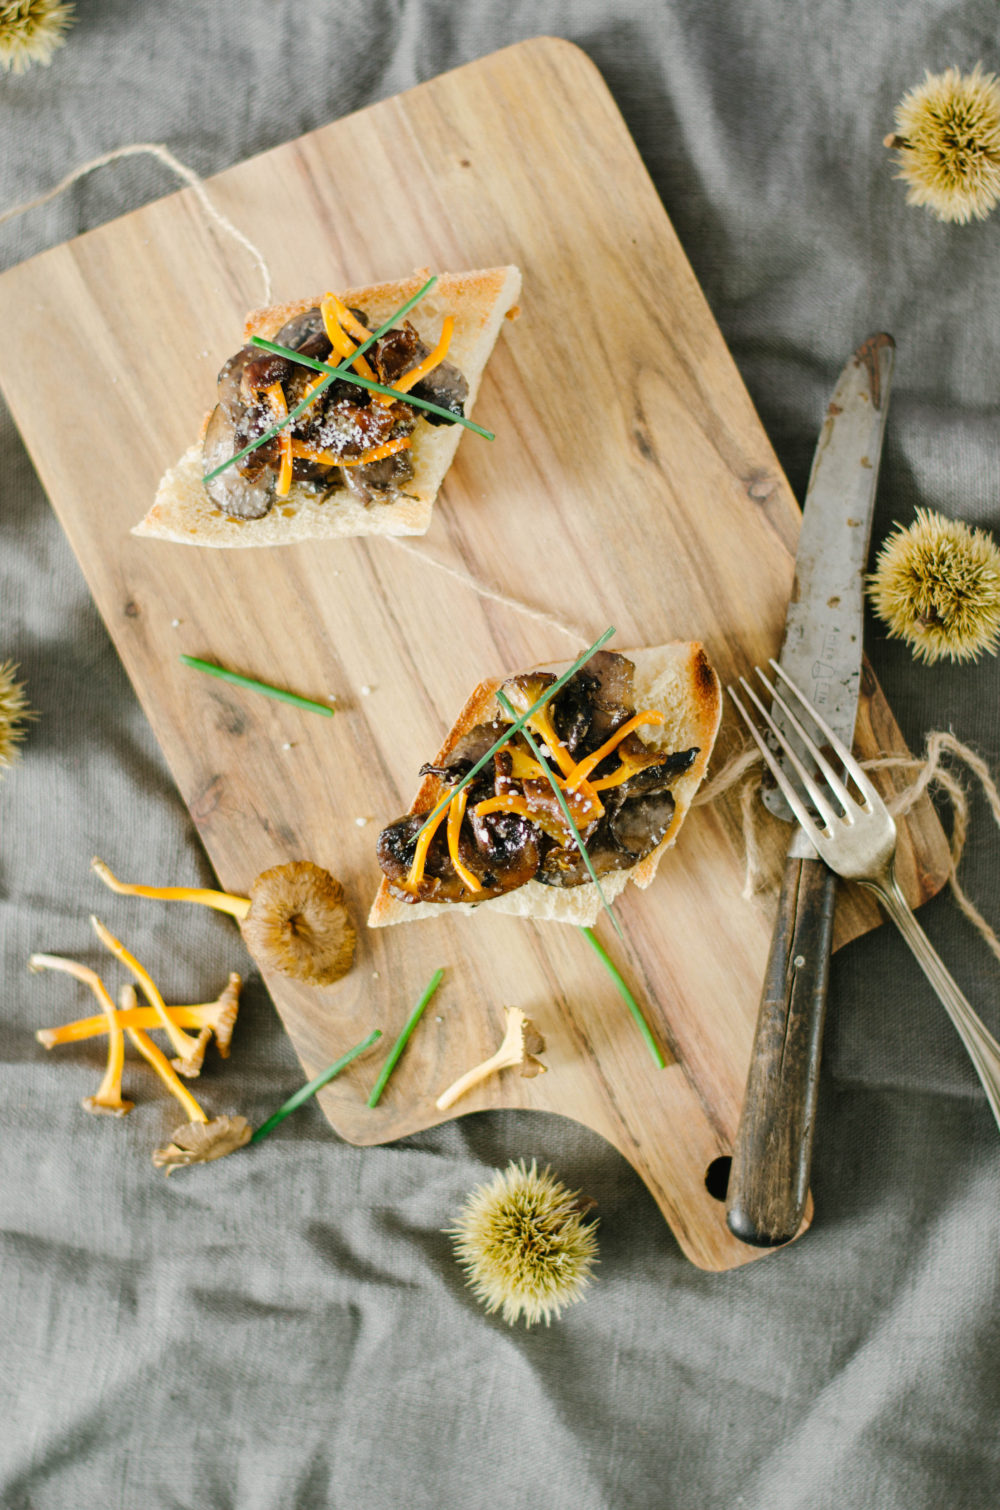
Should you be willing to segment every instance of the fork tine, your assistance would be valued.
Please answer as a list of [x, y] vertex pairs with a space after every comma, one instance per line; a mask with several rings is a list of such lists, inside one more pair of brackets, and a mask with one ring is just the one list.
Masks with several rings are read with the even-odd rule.
[[826, 722], [777, 662], [771, 659], [770, 665], [827, 737], [832, 747], [862, 793], [870, 800], [881, 801], [877, 790], [851, 752], [835, 734]]
[[798, 822], [816, 848], [821, 835], [806, 806], [757, 729], [756, 725], [740, 701], [731, 685], [727, 690], [738, 711]]
[[776, 704], [785, 715], [790, 725], [800, 737], [808, 753], [816, 762], [843, 808], [845, 817], [849, 822], [854, 820], [852, 815], [856, 808], [855, 803], [843, 782], [781, 695], [760, 669], [756, 668], [758, 675], [772, 698], [772, 707]]
[[[741, 678], [741, 683], [777, 742], [781, 748], [790, 765], [794, 768], [827, 829], [833, 831], [834, 824], [838, 816], [825, 798], [822, 791], [800, 760], [784, 734], [778, 727], [758, 696], [745, 678]], [[759, 676], [759, 668], [755, 668]]]

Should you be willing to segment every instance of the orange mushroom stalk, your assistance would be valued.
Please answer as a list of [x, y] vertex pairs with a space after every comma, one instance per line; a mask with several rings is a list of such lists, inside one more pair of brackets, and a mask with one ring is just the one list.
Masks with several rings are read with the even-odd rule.
[[250, 910], [250, 899], [206, 888], [182, 887], [156, 887], [122, 882], [114, 875], [106, 864], [95, 856], [91, 863], [91, 868], [112, 891], [124, 895], [134, 895], [157, 899], [181, 901], [203, 905], [228, 913], [241, 922]]
[[[131, 1027], [125, 1030], [134, 1045], [152, 1067], [167, 1088], [183, 1106], [191, 1121], [205, 1123], [208, 1118], [194, 1097], [178, 1077], [163, 1053], [143, 1030]], [[120, 1001], [126, 1011], [135, 1004], [135, 991], [131, 986], [123, 988]]]
[[[241, 977], [233, 972], [219, 997], [213, 1002], [190, 1005], [167, 1005], [168, 1015], [179, 1028], [200, 1031], [207, 1026], [213, 1031], [221, 1058], [228, 1058], [234, 1025], [238, 1012]], [[50, 1028], [37, 1030], [35, 1036], [48, 1049], [60, 1045], [82, 1041], [101, 1035], [108, 1031], [108, 1017], [103, 1013]], [[128, 1010], [119, 1009], [114, 1016], [119, 1028], [136, 1027], [146, 1030], [162, 1028], [162, 1024], [155, 1008], [136, 1006]]]
[[90, 1113], [122, 1116], [132, 1110], [134, 1103], [122, 1098], [121, 1087], [124, 1059], [124, 1036], [116, 1015], [114, 1003], [99, 976], [91, 969], [73, 960], [38, 953], [29, 958], [29, 968], [34, 971], [51, 969], [72, 975], [90, 988], [102, 1005], [104, 1014], [100, 1021], [109, 1037], [107, 1066], [97, 1093], [80, 1101], [83, 1108]]
[[[155, 1009], [160, 1025], [165, 1029], [178, 1056], [173, 1065], [182, 1074], [189, 1078], [197, 1077], [200, 1071], [211, 1028], [203, 1028], [194, 1040], [169, 1017], [165, 1003], [158, 989], [145, 969], [124, 946], [95, 916], [91, 915], [90, 921], [102, 943], [118, 958], [135, 977], [151, 1005]], [[130, 1028], [129, 1033], [135, 1042], [135, 1033], [145, 1036], [142, 1031]]]

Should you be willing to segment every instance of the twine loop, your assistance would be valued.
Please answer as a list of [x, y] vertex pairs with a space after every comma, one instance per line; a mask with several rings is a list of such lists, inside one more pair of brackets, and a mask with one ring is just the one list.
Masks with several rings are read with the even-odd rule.
[[[949, 756], [964, 764], [977, 779], [995, 822], [1000, 828], [1000, 794], [984, 759], [948, 731], [931, 731], [926, 738], [924, 756], [879, 756], [860, 762], [864, 770], [893, 770], [912, 773], [912, 780], [885, 803], [893, 817], [905, 816], [928, 791], [938, 788], [949, 801], [952, 815], [948, 884], [961, 912], [973, 925], [996, 958], [1000, 960], [1000, 939], [961, 886], [957, 873], [969, 833], [970, 815], [969, 798], [964, 784], [943, 762]], [[745, 855], [745, 879], [741, 894], [748, 901], [769, 883], [761, 865], [756, 816], [761, 780], [758, 768], [763, 761], [757, 746], [749, 745], [738, 751], [697, 795], [694, 805], [709, 804], [742, 782], [739, 799]]]

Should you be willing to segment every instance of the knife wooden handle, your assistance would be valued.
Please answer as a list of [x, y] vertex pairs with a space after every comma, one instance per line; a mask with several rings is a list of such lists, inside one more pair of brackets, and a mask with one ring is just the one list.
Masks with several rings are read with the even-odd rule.
[[837, 882], [835, 874], [818, 858], [797, 858], [795, 841], [786, 864], [759, 1012], [743, 1109], [736, 1140], [727, 1194], [727, 1224], [736, 1237], [753, 1246], [776, 1246], [792, 1240], [799, 1228], [807, 1200]]

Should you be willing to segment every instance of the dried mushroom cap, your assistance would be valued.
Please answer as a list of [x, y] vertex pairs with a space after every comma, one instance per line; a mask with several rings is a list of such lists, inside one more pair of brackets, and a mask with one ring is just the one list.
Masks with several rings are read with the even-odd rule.
[[212, 1024], [220, 1057], [229, 1058], [231, 1042], [239, 1008], [239, 995], [242, 984], [241, 976], [235, 972], [231, 972], [226, 986], [215, 1004]]
[[154, 1166], [165, 1169], [168, 1176], [175, 1168], [214, 1160], [225, 1156], [245, 1145], [251, 1137], [251, 1126], [243, 1116], [222, 1116], [205, 1123], [194, 1121], [176, 1130], [169, 1145], [155, 1149], [152, 1156]]
[[545, 1041], [543, 1037], [534, 1026], [530, 1019], [525, 1019], [522, 1030], [522, 1040], [524, 1051], [524, 1059], [520, 1066], [520, 1073], [522, 1077], [531, 1078], [546, 1071], [547, 1066], [539, 1060], [535, 1056], [545, 1051]]
[[330, 985], [347, 974], [353, 962], [356, 934], [343, 899], [343, 888], [327, 871], [307, 860], [276, 866], [260, 874], [252, 886], [250, 910], [241, 925], [245, 942], [261, 964], [302, 982], [318, 986]]

